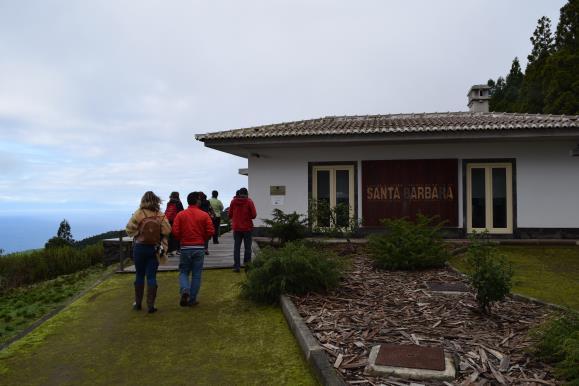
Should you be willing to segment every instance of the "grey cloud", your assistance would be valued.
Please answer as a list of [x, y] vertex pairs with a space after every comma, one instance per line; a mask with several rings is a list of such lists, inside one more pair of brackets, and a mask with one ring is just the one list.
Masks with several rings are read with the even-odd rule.
[[555, 20], [564, 1], [482, 1], [338, 1], [284, 0], [242, 1], [109, 1], [87, 2], [24, 0], [0, 3], [0, 141], [16, 143], [29, 150], [50, 149], [48, 157], [31, 157], [18, 153], [0, 161], [10, 171], [0, 176], [0, 211], [15, 204], [7, 199], [20, 189], [22, 201], [42, 196], [48, 206], [51, 201], [111, 203], [121, 205], [136, 201], [144, 189], [153, 189], [165, 197], [171, 190], [220, 189], [227, 198], [247, 180], [236, 173], [247, 161], [205, 148], [192, 137], [197, 133], [330, 115], [465, 110], [467, 87], [507, 72], [514, 55], [524, 58], [530, 49], [529, 38], [539, 17], [545, 14]]

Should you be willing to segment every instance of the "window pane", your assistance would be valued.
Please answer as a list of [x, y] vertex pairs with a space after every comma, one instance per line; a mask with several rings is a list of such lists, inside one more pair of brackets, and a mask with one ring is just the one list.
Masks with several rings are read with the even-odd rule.
[[506, 168], [492, 168], [492, 183], [493, 197], [492, 201], [493, 209], [493, 228], [507, 228], [507, 197], [506, 174]]
[[337, 226], [347, 226], [348, 224], [350, 207], [349, 186], [349, 170], [336, 170], [336, 214]]
[[330, 171], [326, 170], [318, 170], [316, 175], [317, 179], [317, 190], [316, 221], [318, 226], [325, 227], [330, 227], [330, 212], [329, 214], [330, 206]]
[[486, 218], [485, 195], [485, 169], [481, 168], [473, 168], [471, 171], [471, 180], [472, 202], [471, 201], [472, 208], [472, 228], [486, 228]]

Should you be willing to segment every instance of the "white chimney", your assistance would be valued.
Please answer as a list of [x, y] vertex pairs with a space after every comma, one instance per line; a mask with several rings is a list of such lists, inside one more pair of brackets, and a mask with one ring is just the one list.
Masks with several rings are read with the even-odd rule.
[[490, 88], [488, 85], [473, 85], [470, 89], [467, 95], [468, 97], [468, 106], [470, 112], [489, 112]]

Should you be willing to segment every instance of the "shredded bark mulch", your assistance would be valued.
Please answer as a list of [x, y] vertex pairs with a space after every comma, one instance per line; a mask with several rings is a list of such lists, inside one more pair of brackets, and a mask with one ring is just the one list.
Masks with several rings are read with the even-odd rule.
[[[353, 264], [339, 288], [328, 295], [311, 294], [304, 297], [291, 297], [312, 333], [327, 352], [332, 365], [342, 374], [347, 383], [361, 385], [409, 385], [412, 381], [393, 377], [381, 378], [366, 376], [362, 373], [367, 363], [370, 348], [381, 343], [442, 347], [453, 356], [457, 370], [457, 377], [453, 384], [528, 384], [549, 385], [556, 384], [551, 367], [534, 359], [528, 350], [532, 343], [528, 331], [549, 317], [551, 311], [546, 307], [509, 298], [493, 305], [491, 316], [480, 313], [472, 289], [466, 294], [446, 295], [429, 292], [426, 282], [465, 282], [463, 277], [449, 269], [439, 269], [415, 272], [377, 270], [363, 253], [358, 253], [353, 259]], [[452, 384], [447, 382], [433, 381], [414, 381], [415, 384], [433, 385]]]

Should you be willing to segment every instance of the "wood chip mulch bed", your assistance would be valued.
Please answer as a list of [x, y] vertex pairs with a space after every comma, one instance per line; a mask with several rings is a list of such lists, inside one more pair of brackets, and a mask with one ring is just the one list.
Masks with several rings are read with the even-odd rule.
[[[327, 295], [312, 294], [302, 297], [291, 297], [311, 331], [326, 351], [331, 362], [349, 384], [392, 385], [409, 385], [411, 381], [392, 377], [382, 379], [363, 375], [371, 347], [382, 343], [401, 344], [413, 344], [442, 347], [454, 357], [458, 371], [454, 384], [547, 384], [556, 384], [551, 367], [534, 359], [529, 353], [530, 345], [529, 330], [549, 317], [551, 311], [544, 306], [515, 300], [510, 298], [493, 306], [492, 315], [488, 317], [478, 312], [476, 300], [472, 292], [460, 295], [442, 295], [429, 292], [425, 282], [465, 282], [461, 276], [449, 269], [439, 269], [416, 272], [376, 270], [363, 252], [355, 255], [353, 263], [340, 288]], [[421, 384], [439, 385], [451, 383], [436, 381], [414, 381]]]

